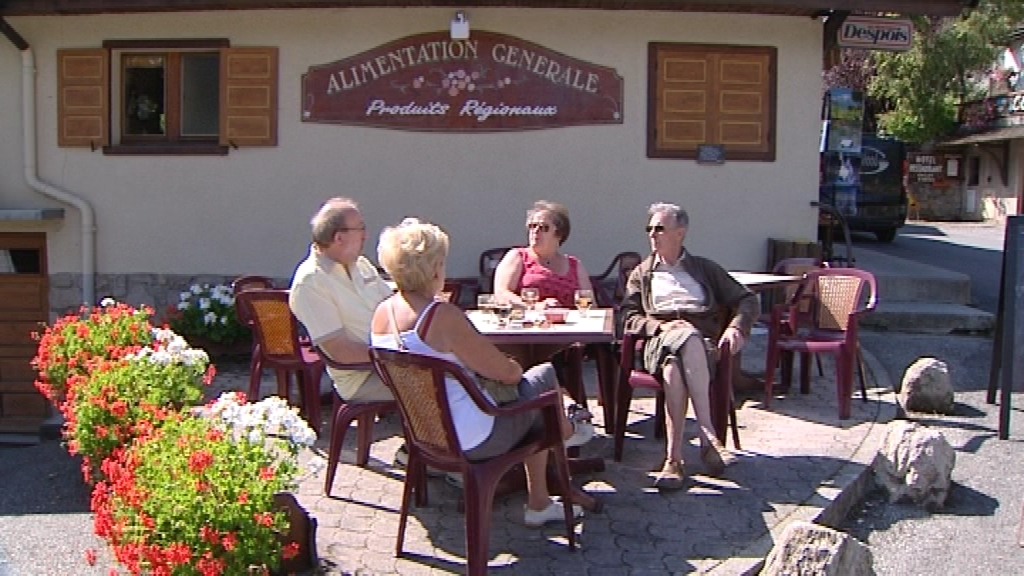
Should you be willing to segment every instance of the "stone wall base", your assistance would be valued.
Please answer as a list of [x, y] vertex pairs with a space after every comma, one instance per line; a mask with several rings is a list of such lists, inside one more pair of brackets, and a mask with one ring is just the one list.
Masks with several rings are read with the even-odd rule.
[[[105, 298], [109, 297], [136, 307], [145, 304], [154, 308], [156, 323], [163, 319], [169, 306], [176, 306], [180, 299], [179, 294], [195, 284], [204, 285], [230, 284], [236, 276], [200, 275], [130, 274], [97, 274], [95, 278], [95, 291], [97, 302]], [[82, 303], [82, 274], [58, 273], [50, 276], [49, 297], [49, 305], [52, 319], [77, 310]], [[288, 287], [290, 278], [274, 278], [275, 286]]]

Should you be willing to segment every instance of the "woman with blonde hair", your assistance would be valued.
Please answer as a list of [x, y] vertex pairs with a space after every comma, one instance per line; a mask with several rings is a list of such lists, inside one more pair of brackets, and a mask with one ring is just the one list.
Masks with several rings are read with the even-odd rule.
[[[397, 284], [397, 292], [377, 306], [371, 325], [371, 345], [375, 347], [400, 349], [444, 359], [464, 367], [469, 375], [478, 374], [518, 388], [519, 401], [528, 400], [547, 390], [560, 390], [553, 368], [547, 363], [533, 367], [524, 373], [519, 363], [505, 355], [475, 329], [462, 310], [452, 304], [436, 299], [445, 279], [445, 265], [449, 246], [448, 235], [437, 226], [407, 218], [400, 226], [386, 228], [381, 234], [378, 249], [378, 261]], [[481, 411], [457, 381], [446, 381], [446, 390], [457, 437], [462, 449], [471, 460], [483, 460], [495, 457], [512, 449], [536, 427], [544, 425], [539, 410], [511, 416], [493, 417]], [[547, 452], [542, 452], [525, 459], [528, 495], [525, 513], [525, 524], [535, 528], [564, 518], [563, 505], [551, 499], [546, 478]], [[561, 424], [566, 446], [577, 446], [589, 439], [593, 429], [582, 426], [577, 429], [563, 416]], [[573, 505], [574, 517], [582, 516], [582, 508]]]

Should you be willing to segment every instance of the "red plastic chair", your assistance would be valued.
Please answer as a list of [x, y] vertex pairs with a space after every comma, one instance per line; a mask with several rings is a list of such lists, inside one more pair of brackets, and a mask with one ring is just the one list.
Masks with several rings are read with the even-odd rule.
[[[274, 289], [273, 281], [269, 277], [256, 275], [243, 275], [235, 279], [232, 283], [232, 289], [235, 300], [236, 315], [240, 323], [254, 332], [252, 313], [244, 301], [239, 302], [238, 295], [246, 290], [259, 289]], [[262, 376], [262, 360], [259, 342], [254, 333], [252, 338], [250, 364], [250, 380], [248, 396], [251, 400], [257, 400], [259, 395], [259, 389]]]
[[[486, 575], [493, 499], [499, 482], [506, 472], [532, 454], [547, 450], [551, 451], [557, 483], [565, 504], [566, 535], [570, 551], [575, 549], [568, 462], [559, 426], [559, 411], [563, 409], [558, 392], [548, 391], [531, 400], [508, 407], [496, 407], [485, 398], [476, 384], [469, 379], [461, 367], [441, 359], [409, 352], [372, 348], [371, 357], [379, 375], [397, 399], [409, 454], [396, 547], [396, 556], [401, 556], [411, 497], [415, 494], [417, 505], [426, 505], [426, 466], [462, 474], [464, 479], [465, 527], [468, 575]], [[510, 452], [486, 461], [470, 461], [459, 445], [448, 401], [445, 378], [456, 381], [483, 412], [495, 416], [540, 410], [544, 420], [543, 430], [527, 438]]]
[[[319, 384], [326, 366], [316, 351], [300, 342], [298, 321], [292, 313], [288, 304], [288, 291], [279, 289], [253, 289], [240, 292], [236, 298], [241, 307], [247, 307], [252, 315], [252, 323], [260, 351], [260, 368], [266, 367], [275, 370], [279, 396], [288, 400], [291, 376], [296, 375], [300, 396], [300, 410], [314, 430], [319, 430], [321, 422]], [[250, 374], [250, 389], [254, 378], [258, 386], [259, 372]]]
[[601, 274], [589, 277], [595, 293], [595, 298], [598, 306], [604, 308], [617, 308], [623, 297], [627, 280], [631, 271], [642, 261], [642, 256], [636, 252], [621, 252], [615, 256], [609, 265]]
[[[663, 384], [660, 374], [651, 374], [641, 367], [644, 346], [647, 340], [644, 336], [634, 333], [625, 333], [622, 338], [618, 387], [616, 423], [614, 429], [614, 459], [621, 462], [627, 419], [634, 389], [639, 387], [657, 391], [655, 421], [655, 438], [665, 437], [665, 413]], [[716, 366], [710, 385], [712, 419], [717, 439], [725, 445], [727, 434], [727, 427], [731, 424], [734, 447], [740, 450], [740, 443], [732, 385], [732, 368], [733, 364], [728, 343], [723, 343], [718, 349]]]
[[[333, 395], [331, 436], [328, 451], [328, 461], [323, 494], [329, 496], [336, 474], [346, 434], [353, 420], [357, 420], [358, 428], [356, 459], [356, 466], [365, 467], [368, 460], [374, 422], [377, 417], [397, 410], [397, 404], [393, 401], [386, 401], [355, 403], [347, 403], [335, 391]], [[314, 348], [324, 363], [329, 367], [341, 370], [359, 370], [372, 371], [375, 367], [370, 363], [347, 364], [334, 361], [319, 348]]]
[[[764, 406], [769, 407], [772, 396], [774, 381], [774, 367], [782, 360], [782, 376], [787, 385], [791, 379], [793, 354], [798, 351], [801, 355], [801, 393], [809, 393], [809, 362], [811, 354], [830, 353], [836, 356], [837, 387], [839, 419], [850, 418], [853, 371], [860, 358], [858, 334], [858, 321], [861, 316], [875, 310], [877, 294], [875, 278], [870, 272], [852, 268], [825, 268], [808, 272], [790, 302], [773, 307], [769, 330]], [[861, 397], [866, 401], [866, 390], [861, 367]]]
[[494, 273], [500, 261], [507, 252], [516, 247], [500, 247], [488, 249], [482, 252], [479, 257], [479, 274], [478, 293], [489, 293], [494, 291]]

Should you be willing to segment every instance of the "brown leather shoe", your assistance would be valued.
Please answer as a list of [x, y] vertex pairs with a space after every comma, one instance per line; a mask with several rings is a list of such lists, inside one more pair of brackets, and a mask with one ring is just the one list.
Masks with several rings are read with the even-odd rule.
[[715, 437], [709, 437], [705, 442], [701, 451], [702, 460], [712, 475], [719, 475], [723, 473], [725, 468], [733, 464], [737, 461], [737, 457], [730, 451], [723, 446]]
[[684, 486], [685, 470], [685, 464], [681, 461], [666, 460], [661, 470], [655, 474], [653, 486], [659, 490], [671, 491], [680, 489]]

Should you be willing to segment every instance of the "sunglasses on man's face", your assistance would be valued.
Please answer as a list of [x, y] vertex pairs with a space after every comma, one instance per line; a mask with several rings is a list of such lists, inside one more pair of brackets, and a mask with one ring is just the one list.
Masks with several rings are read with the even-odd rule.
[[659, 224], [657, 225], [647, 225], [645, 228], [646, 234], [651, 234], [652, 232], [659, 233], [663, 233], [666, 229], [664, 225]]
[[549, 232], [551, 228], [549, 224], [543, 223], [532, 222], [527, 224], [527, 229], [532, 231], [536, 229], [542, 232]]

